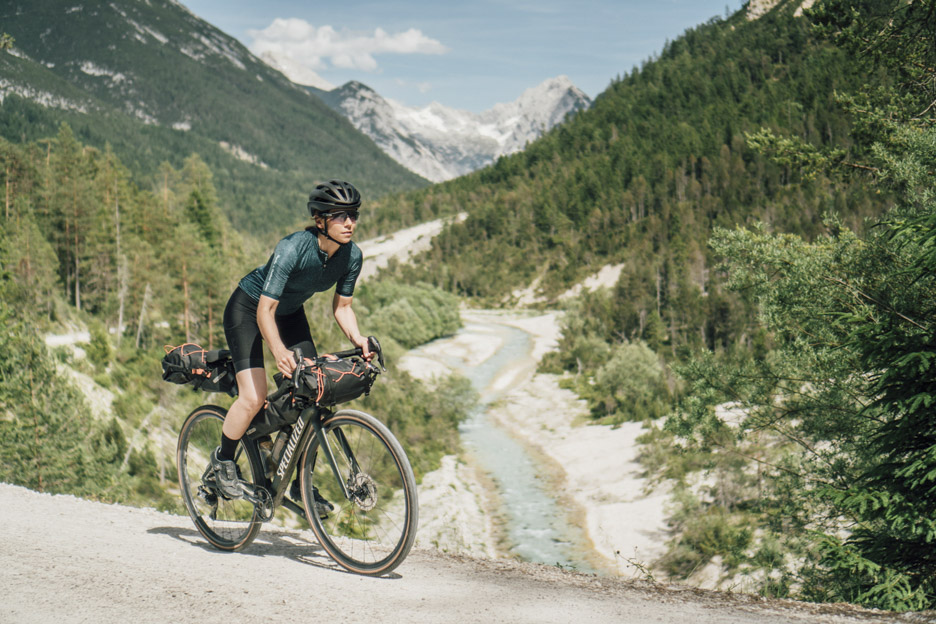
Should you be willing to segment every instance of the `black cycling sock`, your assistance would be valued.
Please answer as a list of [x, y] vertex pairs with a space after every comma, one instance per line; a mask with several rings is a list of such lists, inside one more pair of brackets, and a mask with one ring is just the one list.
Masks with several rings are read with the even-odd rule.
[[222, 432], [222, 438], [219, 453], [219, 459], [225, 461], [230, 460], [234, 460], [237, 446], [240, 440], [233, 440], [229, 438]]

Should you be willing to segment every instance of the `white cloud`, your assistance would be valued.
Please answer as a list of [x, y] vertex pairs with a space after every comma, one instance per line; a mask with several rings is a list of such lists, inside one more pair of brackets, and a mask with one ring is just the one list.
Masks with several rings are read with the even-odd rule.
[[254, 39], [249, 48], [258, 56], [269, 53], [277, 57], [287, 57], [313, 71], [322, 71], [332, 67], [344, 69], [357, 69], [372, 72], [377, 70], [376, 56], [383, 54], [444, 54], [449, 50], [439, 41], [425, 36], [420, 30], [412, 28], [403, 32], [389, 33], [379, 27], [370, 33], [346, 30], [338, 31], [329, 25], [317, 27], [299, 18], [277, 18], [264, 30], [249, 30], [248, 35]]

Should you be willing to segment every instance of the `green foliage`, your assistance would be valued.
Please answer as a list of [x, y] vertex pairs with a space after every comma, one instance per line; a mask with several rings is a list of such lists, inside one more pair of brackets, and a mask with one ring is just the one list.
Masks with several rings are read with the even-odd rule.
[[931, 0], [864, 0], [858, 1], [829, 0], [816, 4], [808, 13], [818, 33], [833, 41], [858, 59], [864, 68], [875, 70], [885, 70], [895, 78], [896, 89], [872, 90], [890, 104], [900, 104], [889, 108], [903, 119], [932, 117], [936, 92], [936, 4]]
[[[180, 511], [178, 497], [172, 493], [172, 449], [163, 445], [191, 409], [203, 402], [230, 403], [229, 396], [207, 396], [163, 383], [159, 364], [165, 343], [198, 342], [212, 349], [223, 345], [221, 322], [224, 305], [237, 280], [257, 263], [264, 251], [237, 235], [220, 213], [213, 172], [199, 156], [190, 154], [179, 171], [166, 163], [160, 168], [160, 183], [149, 191], [132, 184], [129, 173], [109, 149], [102, 153], [82, 145], [68, 126], [62, 126], [56, 139], [44, 145], [15, 145], [0, 139], [0, 171], [7, 174], [9, 202], [0, 222], [0, 317], [8, 331], [0, 341], [0, 479], [47, 491], [68, 492]], [[388, 418], [414, 458], [420, 475], [437, 467], [441, 456], [457, 450], [457, 426], [474, 404], [466, 381], [446, 378], [428, 387], [402, 373], [389, 373], [364, 407]], [[359, 289], [356, 308], [363, 312], [362, 327], [384, 338], [390, 354], [401, 352], [396, 339], [409, 346], [454, 331], [460, 323], [456, 298], [429, 286], [385, 283]], [[89, 414], [80, 393], [60, 378], [38, 335], [62, 326], [87, 326], [92, 334], [83, 359], [59, 351], [58, 360], [95, 380], [112, 394], [111, 415], [100, 421]], [[328, 296], [319, 296], [307, 307], [317, 343], [327, 349], [338, 350], [345, 340], [334, 322]]]
[[422, 284], [406, 284], [389, 280], [383, 280], [363, 285], [360, 289], [360, 297], [371, 310], [368, 319], [368, 325], [376, 335], [393, 339], [405, 348], [411, 348], [443, 336], [453, 334], [461, 325], [456, 297], [437, 288]]
[[93, 323], [91, 331], [91, 340], [86, 349], [87, 356], [96, 367], [106, 367], [110, 360], [112, 353], [106, 330], [101, 323]]
[[[188, 154], [199, 153], [212, 171], [225, 217], [242, 231], [251, 231], [271, 238], [306, 215], [303, 199], [315, 182], [337, 176], [354, 181], [370, 201], [386, 193], [423, 187], [427, 182], [396, 163], [336, 112], [248, 52], [240, 43], [192, 15], [178, 3], [162, 0], [128, 0], [118, 3], [90, 0], [74, 10], [54, 0], [14, 0], [7, 3], [3, 28], [16, 38], [19, 54], [0, 53], [0, 75], [11, 87], [0, 106], [0, 137], [23, 143], [55, 137], [62, 122], [72, 126], [79, 141], [103, 151], [110, 144], [140, 185], [160, 185], [159, 167], [166, 161], [179, 170]], [[55, 107], [27, 97], [23, 93], [40, 94]]]
[[112, 491], [115, 470], [112, 461], [118, 445], [91, 417], [82, 396], [57, 372], [42, 343], [31, 328], [4, 303], [0, 302], [0, 321], [6, 329], [0, 336], [0, 430], [0, 481], [21, 485], [41, 491], [99, 496]]
[[480, 172], [385, 202], [388, 221], [402, 215], [437, 216], [467, 211], [465, 222], [447, 227], [415, 268], [399, 267], [400, 273], [488, 303], [510, 302], [512, 290], [536, 283], [548, 299], [561, 293], [604, 265], [623, 263], [621, 276], [608, 301], [585, 311], [606, 321], [591, 333], [609, 343], [640, 340], [671, 360], [687, 348], [703, 347], [719, 351], [751, 348], [760, 339], [744, 294], [726, 290], [707, 241], [714, 228], [762, 220], [774, 230], [794, 232], [811, 239], [825, 231], [820, 215], [835, 208], [847, 226], [859, 229], [865, 217], [881, 213], [886, 197], [868, 190], [861, 179], [838, 179], [815, 169], [806, 175], [797, 168], [803, 159], [771, 160], [745, 139], [762, 131], [815, 146], [816, 156], [830, 152], [851, 158], [854, 145], [848, 114], [836, 101], [835, 92], [857, 91], [866, 80], [886, 85], [888, 76], [860, 72], [846, 53], [814, 37], [808, 21], [792, 17], [793, 6], [786, 6], [750, 23], [741, 15], [700, 25], [667, 45], [661, 55], [613, 82], [589, 110], [578, 114], [524, 150]]
[[592, 414], [604, 422], [619, 423], [626, 420], [635, 421], [660, 418], [669, 410], [669, 395], [659, 357], [642, 342], [618, 344], [612, 348], [610, 357], [594, 372], [593, 382], [579, 385], [579, 394], [593, 405]]
[[[752, 539], [752, 531], [750, 527], [740, 524], [737, 518], [733, 518], [719, 508], [711, 507], [703, 510], [701, 506], [695, 506], [693, 514], [685, 517], [679, 527], [679, 538], [660, 563], [671, 577], [685, 579], [702, 568], [717, 556], [722, 558], [724, 566], [731, 570], [737, 569], [741, 563], [747, 559], [747, 551]], [[693, 506], [684, 506], [683, 510], [691, 510]]]
[[863, 556], [859, 550], [827, 536], [820, 536], [813, 559], [815, 563], [803, 569], [803, 597], [809, 600], [844, 602], [875, 605], [879, 608], [896, 611], [922, 610], [930, 607], [932, 598], [910, 576], [882, 566]]
[[[786, 454], [763, 462], [767, 488], [756, 497], [757, 504], [786, 509], [793, 522], [781, 528], [760, 520], [761, 527], [788, 550], [803, 557], [798, 587], [802, 597], [815, 600], [843, 600], [896, 611], [936, 606], [936, 560], [932, 555], [936, 532], [933, 484], [936, 480], [936, 438], [931, 433], [934, 377], [932, 336], [936, 321], [936, 276], [936, 197], [932, 189], [932, 163], [936, 154], [936, 123], [931, 119], [902, 118], [876, 106], [863, 114], [865, 127], [875, 139], [864, 154], [877, 186], [897, 198], [897, 204], [868, 232], [860, 237], [830, 218], [827, 234], [809, 243], [796, 236], [772, 234], [764, 227], [718, 232], [712, 246], [726, 258], [731, 288], [745, 291], [757, 302], [760, 320], [770, 333], [775, 347], [764, 357], [722, 364], [705, 355], [680, 370], [691, 386], [690, 396], [666, 426], [694, 448], [742, 453], [755, 431], [772, 436], [775, 450], [786, 447]], [[743, 414], [733, 438], [724, 437], [731, 427], [714, 411], [714, 406], [732, 400]]]
[[624, 421], [636, 421], [659, 418], [669, 411], [671, 396], [668, 375], [660, 358], [643, 340], [610, 342], [606, 327], [614, 312], [611, 295], [605, 289], [587, 293], [571, 301], [561, 321], [562, 333], [558, 349], [547, 357], [540, 365], [542, 370], [555, 373], [574, 372], [574, 378], [562, 380], [563, 385], [571, 388], [588, 401], [593, 417], [605, 423], [618, 424]]

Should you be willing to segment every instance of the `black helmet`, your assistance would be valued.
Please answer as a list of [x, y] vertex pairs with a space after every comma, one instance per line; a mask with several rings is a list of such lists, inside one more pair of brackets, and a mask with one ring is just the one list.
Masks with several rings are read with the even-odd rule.
[[308, 207], [310, 214], [314, 217], [317, 213], [343, 209], [352, 210], [359, 209], [361, 202], [361, 195], [354, 186], [347, 182], [332, 180], [316, 186], [309, 197]]

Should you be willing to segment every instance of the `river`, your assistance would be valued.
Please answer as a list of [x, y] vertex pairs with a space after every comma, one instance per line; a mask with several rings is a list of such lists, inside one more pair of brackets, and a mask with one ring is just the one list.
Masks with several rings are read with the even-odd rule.
[[536, 364], [531, 336], [526, 331], [498, 322], [496, 316], [482, 317], [467, 315], [465, 326], [453, 337], [440, 339], [413, 351], [414, 356], [433, 360], [461, 373], [471, 381], [481, 398], [479, 407], [460, 428], [464, 451], [472, 456], [472, 463], [485, 471], [496, 488], [502, 509], [497, 515], [505, 520], [504, 532], [508, 543], [509, 554], [527, 561], [568, 567], [587, 572], [595, 572], [586, 560], [583, 531], [569, 521], [564, 508], [550, 489], [545, 470], [524, 447], [507, 432], [496, 425], [489, 411], [516, 383], [532, 374]]

